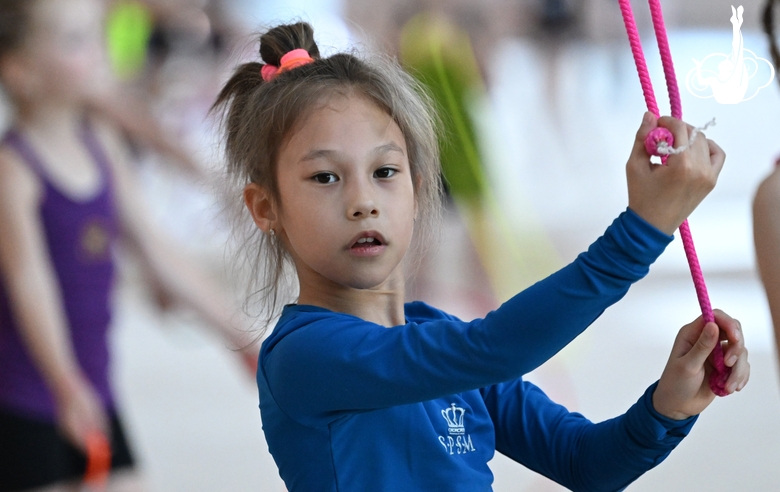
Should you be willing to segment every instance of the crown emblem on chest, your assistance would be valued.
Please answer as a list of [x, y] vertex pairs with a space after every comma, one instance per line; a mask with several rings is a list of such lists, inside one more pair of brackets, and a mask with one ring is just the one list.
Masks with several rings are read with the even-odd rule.
[[464, 408], [458, 407], [452, 402], [450, 407], [442, 410], [441, 413], [444, 418], [447, 422], [449, 434], [452, 435], [465, 435], [464, 416], [466, 411]]

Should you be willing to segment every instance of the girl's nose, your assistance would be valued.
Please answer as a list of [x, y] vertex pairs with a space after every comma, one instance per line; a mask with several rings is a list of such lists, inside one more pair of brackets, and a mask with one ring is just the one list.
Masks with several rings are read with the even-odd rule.
[[355, 183], [351, 190], [347, 212], [349, 219], [359, 219], [369, 217], [375, 217], [379, 215], [379, 211], [374, 199], [373, 193], [369, 184], [363, 183]]

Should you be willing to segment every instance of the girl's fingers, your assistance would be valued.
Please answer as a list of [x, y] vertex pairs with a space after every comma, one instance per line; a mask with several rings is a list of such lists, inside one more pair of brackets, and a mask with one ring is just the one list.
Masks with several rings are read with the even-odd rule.
[[693, 127], [678, 119], [667, 116], [662, 116], [657, 121], [657, 125], [668, 129], [672, 134], [674, 138], [674, 147], [677, 147], [687, 145], [689, 141], [689, 134], [693, 131]]
[[742, 355], [733, 366], [731, 374], [726, 384], [726, 387], [729, 392], [740, 391], [748, 382], [750, 374], [750, 366], [748, 360], [747, 350], [745, 350]]
[[720, 310], [717, 309], [713, 311], [716, 321], [727, 341], [728, 342], [724, 354], [724, 361], [726, 365], [732, 368], [730, 376], [726, 384], [726, 388], [729, 393], [740, 390], [747, 384], [750, 373], [750, 367], [748, 361], [748, 352], [744, 344], [744, 338], [741, 323]]
[[730, 367], [734, 365], [740, 356], [745, 352], [744, 339], [741, 324], [738, 320], [732, 318], [720, 310], [714, 310], [715, 319], [723, 334], [727, 343], [726, 349], [724, 353], [724, 361], [726, 365]]
[[715, 172], [716, 176], [720, 174], [725, 162], [726, 155], [722, 148], [713, 141], [708, 139], [706, 140], [708, 147], [709, 151], [710, 161]]
[[728, 367], [732, 367], [738, 360], [746, 350], [743, 339], [740, 332], [738, 331], [733, 334], [733, 336], [727, 336], [728, 343], [725, 347], [724, 356], [724, 362]]

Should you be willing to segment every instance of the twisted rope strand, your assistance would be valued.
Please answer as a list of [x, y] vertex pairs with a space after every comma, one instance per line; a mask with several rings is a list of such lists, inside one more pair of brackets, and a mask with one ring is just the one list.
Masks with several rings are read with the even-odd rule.
[[619, 4], [623, 17], [630, 45], [648, 110], [656, 116], [656, 118], [660, 117], [660, 112], [658, 108], [653, 89], [652, 82], [647, 67], [643, 51], [641, 46], [641, 42], [631, 6], [629, 0], [620, 0]]
[[671, 53], [667, 37], [667, 33], [659, 0], [649, 0], [649, 7], [658, 45], [669, 96], [672, 117], [682, 120], [682, 114], [681, 99], [677, 82]]
[[[650, 10], [664, 72], [673, 118], [682, 119], [682, 111], [680, 95], [659, 0], [648, 0]], [[648, 110], [659, 117], [660, 113], [657, 105], [633, 13], [629, 0], [619, 0], [620, 7]], [[695, 249], [688, 222], [686, 219], [679, 228], [697, 296], [705, 322], [714, 322], [714, 316], [706, 286]], [[731, 371], [725, 364], [721, 344], [718, 343], [712, 353], [712, 362], [714, 369], [710, 375], [709, 386], [717, 396], [726, 396], [725, 384]], [[665, 164], [669, 154], [662, 156], [662, 163]]]

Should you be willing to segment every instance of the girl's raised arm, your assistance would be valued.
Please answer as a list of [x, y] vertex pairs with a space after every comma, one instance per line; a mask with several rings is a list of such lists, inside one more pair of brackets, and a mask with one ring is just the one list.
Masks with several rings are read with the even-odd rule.
[[0, 266], [1, 278], [8, 296], [13, 316], [17, 321], [20, 336], [55, 399], [59, 424], [69, 439], [77, 446], [83, 448], [87, 433], [94, 430], [106, 431], [107, 420], [98, 396], [82, 373], [75, 356], [61, 296], [47, 248], [39, 213], [43, 190], [40, 181], [9, 149], [5, 148], [0, 151]]
[[624, 296], [631, 284], [645, 276], [651, 264], [672, 239], [628, 209], [608, 228], [606, 232], [572, 263], [513, 297], [483, 319], [464, 323], [430, 307], [418, 318], [406, 311], [411, 323], [391, 329], [319, 308], [301, 306], [295, 315], [283, 319], [263, 346], [260, 384], [266, 384], [279, 405], [289, 416], [312, 425], [324, 424], [339, 417], [342, 411], [368, 410], [428, 400], [515, 379], [541, 365], [581, 333], [608, 307]]
[[203, 172], [193, 158], [179, 142], [156, 121], [148, 108], [140, 98], [121, 93], [121, 88], [115, 86], [112, 91], [102, 97], [91, 99], [89, 106], [98, 116], [110, 118], [130, 136], [141, 143], [168, 157], [179, 169], [196, 178], [203, 177]]

